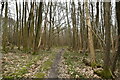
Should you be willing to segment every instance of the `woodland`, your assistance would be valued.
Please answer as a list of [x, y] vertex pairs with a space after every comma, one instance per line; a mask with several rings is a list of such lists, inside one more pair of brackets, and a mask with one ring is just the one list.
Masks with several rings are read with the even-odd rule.
[[107, 79], [120, 80], [120, 1], [116, 0], [105, 2], [107, 0], [96, 0], [96, 2], [91, 0], [72, 0], [64, 2], [46, 1], [42, 0], [39, 2], [35, 0], [31, 0], [28, 2], [24, 0], [23, 1], [15, 0], [9, 0], [5, 2], [4, 0], [0, 0], [0, 79], [13, 79], [17, 80], [18, 78], [22, 78], [39, 79], [37, 80], [48, 78], [66, 78], [72, 79], [70, 78], [79, 79]]

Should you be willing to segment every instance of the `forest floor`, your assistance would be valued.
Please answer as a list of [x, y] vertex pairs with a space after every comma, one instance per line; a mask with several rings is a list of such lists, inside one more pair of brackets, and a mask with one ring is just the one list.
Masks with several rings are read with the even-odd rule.
[[23, 77], [28, 78], [26, 77], [35, 78], [42, 78], [46, 76], [47, 76], [48, 71], [51, 67], [53, 61], [57, 50], [53, 49], [55, 50], [49, 51], [40, 51], [39, 54], [33, 55], [29, 53], [27, 54], [28, 53], [18, 52], [18, 51], [15, 53], [16, 52], [12, 53], [14, 52], [9, 52], [5, 54], [4, 55], [2, 61], [3, 59], [2, 66], [3, 74], [2, 74], [4, 78], [18, 78]]
[[[62, 78], [101, 78], [101, 77], [96, 75], [94, 72], [93, 68], [91, 66], [85, 65], [85, 62], [84, 64], [83, 59], [88, 58], [88, 55], [86, 54], [84, 54], [76, 52], [71, 52], [67, 50], [66, 49], [62, 57], [61, 61], [59, 65], [59, 76], [57, 77]], [[99, 56], [99, 61], [96, 62], [99, 62], [101, 65], [103, 61], [100, 59], [100, 52], [98, 56]], [[97, 68], [95, 69], [99, 69], [101, 68]]]
[[[2, 68], [3, 72], [2, 74], [4, 78], [18, 78], [23, 77], [28, 78], [102, 78], [94, 74], [93, 68], [84, 64], [82, 60], [84, 59], [82, 58], [88, 58], [88, 55], [80, 53], [75, 52], [71, 52], [66, 49], [62, 50], [64, 49], [59, 48], [55, 48], [50, 51], [40, 51], [38, 54], [34, 55], [33, 55], [29, 53], [25, 53], [20, 51], [13, 52], [9, 52], [3, 55], [2, 62]], [[97, 62], [101, 63], [101, 65], [103, 61], [102, 61], [101, 57], [100, 57], [102, 53], [98, 53], [98, 57], [99, 57]]]

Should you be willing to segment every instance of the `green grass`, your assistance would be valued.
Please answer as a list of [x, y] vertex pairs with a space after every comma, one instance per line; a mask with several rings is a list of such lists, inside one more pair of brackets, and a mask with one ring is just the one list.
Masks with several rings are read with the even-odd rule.
[[[40, 51], [39, 54], [35, 55], [24, 53], [24, 54], [29, 55], [29, 58], [27, 59], [23, 57], [20, 55], [21, 53], [15, 53], [15, 57], [16, 55], [19, 56], [20, 59], [23, 60], [24, 59], [26, 61], [27, 61], [26, 64], [24, 64], [22, 63], [23, 61], [20, 61], [22, 63], [21, 66], [24, 66], [24, 67], [16, 67], [17, 64], [16, 64], [17, 62], [15, 63], [15, 65], [13, 65], [9, 63], [4, 63], [4, 65], [8, 65], [8, 68], [10, 66], [14, 67], [14, 68], [17, 68], [17, 70], [15, 70], [15, 72], [12, 72], [12, 71], [9, 73], [8, 74], [5, 74], [3, 75], [4, 78], [9, 77], [9, 78], [13, 78], [13, 77], [16, 78], [16, 77], [21, 77], [28, 72], [28, 70], [30, 68], [30, 66], [37, 62], [38, 60], [43, 60], [44, 57], [47, 56], [51, 54], [51, 52], [50, 51]], [[13, 57], [13, 60], [15, 61]], [[22, 53], [23, 54], [23, 53]], [[47, 63], [46, 64], [47, 64]]]
[[4, 76], [4, 78], [10, 77], [11, 78], [18, 78], [22, 77], [22, 75], [28, 72], [27, 68], [26, 67], [22, 67], [22, 68], [13, 73], [12, 73], [8, 76]]
[[65, 52], [63, 56], [67, 65], [75, 65], [76, 63], [79, 64], [81, 63], [80, 59], [84, 56], [80, 53], [72, 52]]
[[43, 77], [47, 74], [43, 73], [38, 73], [34, 75], [36, 78], [45, 78]]
[[[35, 77], [40, 78], [45, 78], [43, 77], [48, 74], [45, 74], [49, 71], [53, 63], [54, 57], [55, 59], [56, 52], [53, 51], [53, 52], [50, 51], [49, 53], [50, 55], [48, 60], [43, 63], [39, 69], [39, 72], [34, 75]], [[44, 72], [44, 73], [43, 74], [43, 72]]]
[[14, 77], [12, 76], [5, 76], [4, 78], [10, 79], [14, 79]]
[[100, 76], [104, 79], [112, 79], [113, 77], [113, 75], [111, 71], [110, 70], [110, 69], [106, 70], [99, 70], [95, 71], [96, 74]]
[[[10, 67], [16, 68], [15, 71], [11, 71], [10, 73], [4, 74], [4, 76], [2, 77], [7, 78], [19, 78], [23, 77], [24, 74], [28, 73], [28, 69], [29, 70], [31, 65], [35, 64], [38, 60], [43, 60], [45, 56], [46, 58], [48, 56], [49, 59], [43, 63], [42, 64], [39, 70], [39, 72], [37, 72], [34, 76], [37, 78], [44, 78], [45, 75], [47, 75], [47, 73], [50, 69], [53, 63], [54, 57], [55, 59], [56, 51], [57, 53], [59, 49], [53, 49], [55, 50], [51, 49], [51, 51], [43, 51], [45, 50], [39, 51], [40, 52], [34, 55], [32, 55], [32, 53], [24, 53], [21, 51], [15, 53], [12, 57], [11, 59], [9, 55], [8, 57], [12, 60], [14, 60], [12, 61], [16, 64], [13, 65], [9, 63], [8, 63], [3, 64], [8, 66], [8, 67], [12, 66]], [[13, 58], [17, 56], [19, 56], [19, 61], [15, 58]], [[20, 64], [19, 65], [21, 66], [17, 66], [17, 64], [15, 63], [19, 62]], [[25, 56], [23, 55], [25, 54]]]
[[[84, 59], [82, 58], [88, 58], [89, 59], [90, 58], [89, 53], [84, 54], [76, 52], [74, 52], [66, 51], [63, 56], [65, 60], [65, 65], [68, 65], [68, 74], [70, 74], [73, 79], [74, 77], [75, 79], [76, 75], [81, 78], [85, 78], [85, 76], [84, 76], [75, 70], [77, 67], [84, 68], [85, 65], [82, 60]], [[100, 65], [102, 65], [102, 61], [101, 63], [102, 59], [102, 55], [104, 55], [100, 52], [98, 53], [96, 53], [97, 65], [96, 63], [95, 66]], [[93, 67], [94, 65], [95, 64], [92, 65]], [[88, 54], [87, 56], [85, 55]]]
[[68, 65], [68, 74], [70, 74], [72, 78], [76, 78], [76, 76], [80, 78], [84, 78], [85, 77], [81, 74], [80, 74], [75, 70], [76, 66], [77, 66], [82, 63], [79, 61], [82, 56], [82, 54], [80, 53], [75, 52], [71, 52], [67, 51], [69, 52], [65, 52], [63, 56], [65, 60], [65, 64]]
[[49, 70], [52, 64], [52, 61], [49, 60], [45, 62], [44, 63], [41, 67], [42, 72], [43, 71], [45, 71]]
[[55, 57], [55, 52], [51, 52], [50, 54], [51, 54], [49, 57], [49, 59], [43, 63], [40, 69], [40, 71], [47, 71], [51, 68], [53, 61]]
[[19, 71], [18, 69], [18, 73], [20, 73], [22, 75], [26, 73], [27, 73], [28, 69], [27, 71], [27, 67], [22, 67]]

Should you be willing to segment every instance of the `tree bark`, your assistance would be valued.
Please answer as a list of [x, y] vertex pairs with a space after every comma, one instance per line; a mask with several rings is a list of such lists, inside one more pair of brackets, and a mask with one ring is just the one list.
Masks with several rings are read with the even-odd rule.
[[40, 36], [41, 27], [42, 23], [42, 8], [43, 2], [40, 2], [39, 6], [39, 10], [38, 13], [39, 11], [38, 18], [38, 23], [36, 29], [35, 40], [34, 47], [34, 51], [32, 52], [36, 53], [38, 51], [38, 47]]
[[[112, 69], [112, 73], [115, 71], [116, 67], [117, 60], [119, 62], [118, 60], [120, 57], [120, 2], [116, 2], [116, 15], [117, 21], [118, 29], [117, 33], [118, 31], [118, 43], [117, 41], [118, 47], [117, 52], [115, 54], [114, 60], [113, 61], [111, 71]], [[120, 69], [119, 70], [120, 72]], [[120, 63], [119, 63], [119, 64], [120, 64]]]
[[103, 67], [104, 71], [103, 69], [104, 74], [103, 72], [105, 78], [111, 78], [112, 76], [110, 68], [110, 51], [111, 47], [110, 44], [111, 40], [110, 35], [110, 27], [111, 29], [110, 21], [111, 17], [110, 19], [110, 2], [104, 2], [104, 19], [105, 33], [105, 41], [104, 54], [104, 63]]
[[6, 51], [6, 47], [8, 40], [7, 41], [8, 37], [7, 39], [8, 35], [8, 31], [7, 33], [8, 29], [7, 26], [8, 28], [8, 2], [4, 3], [6, 4], [5, 7], [5, 17], [3, 27], [3, 36], [2, 34], [3, 38], [2, 37], [3, 40], [2, 41], [3, 51]]
[[52, 34], [51, 36], [52, 32], [52, 3], [51, 1], [50, 10], [50, 22], [49, 33], [49, 37], [48, 46], [48, 50], [50, 50], [52, 45], [52, 39], [51, 41], [52, 37]]
[[69, 49], [72, 45], [71, 40], [71, 29], [69, 21], [69, 16], [68, 18], [69, 13], [68, 15], [68, 10], [67, 1], [66, 3], [66, 14], [67, 18], [68, 30], [68, 35], [69, 45], [68, 43]]
[[87, 0], [86, 1], [86, 5], [85, 3], [86, 7], [86, 22], [88, 30], [88, 41], [90, 53], [91, 59], [91, 65], [94, 65], [95, 63], [95, 52], [94, 47], [93, 43], [94, 45], [93, 41], [92, 28], [91, 24], [89, 11], [88, 8], [88, 4]]

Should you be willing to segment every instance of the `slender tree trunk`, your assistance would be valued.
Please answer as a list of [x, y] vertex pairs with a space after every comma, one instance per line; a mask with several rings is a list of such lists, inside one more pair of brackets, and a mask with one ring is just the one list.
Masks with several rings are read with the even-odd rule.
[[8, 2], [6, 2], [5, 5], [5, 17], [3, 27], [3, 39], [2, 37], [3, 40], [2, 41], [3, 51], [6, 51], [6, 47], [8, 40], [7, 41], [8, 32], [7, 34], [8, 29], [7, 25], [8, 27]]
[[[116, 2], [116, 18], [117, 18], [117, 25], [118, 25], [118, 43], [117, 44], [118, 44], [118, 49], [117, 49], [117, 52], [115, 53], [115, 57], [114, 57], [113, 64], [112, 64], [112, 68], [111, 68], [112, 72], [114, 72], [116, 68], [116, 63], [117, 63], [117, 61], [119, 62], [118, 59], [120, 60], [119, 58], [120, 58], [120, 2]], [[120, 69], [119, 70], [120, 71]], [[120, 64], [120, 63], [119, 64]], [[119, 74], [120, 75], [120, 74]]]
[[50, 21], [49, 34], [49, 38], [48, 45], [48, 49], [49, 51], [52, 45], [52, 39], [51, 41], [52, 37], [52, 34], [51, 36], [52, 32], [52, 21], [51, 23], [52, 19], [52, 3], [51, 1], [50, 10]]
[[72, 11], [72, 16], [71, 14], [72, 20], [73, 32], [73, 42], [72, 47], [75, 52], [77, 49], [77, 39], [76, 35], [77, 35], [76, 22], [76, 21], [75, 8], [76, 10], [75, 5], [75, 4], [76, 3], [72, 2], [72, 9], [71, 7]]
[[24, 43], [24, 33], [23, 34], [24, 30], [23, 32], [24, 22], [24, 10], [25, 12], [24, 7], [24, 0], [23, 2], [23, 7], [22, 5], [23, 11], [22, 12], [22, 16], [21, 29], [21, 38], [22, 40], [23, 39], [22, 41], [21, 39], [21, 43], [22, 47], [24, 45], [23, 41]]
[[110, 22], [110, 18], [111, 20], [110, 15], [110, 2], [104, 2], [104, 19], [105, 33], [105, 42], [104, 53], [105, 51], [104, 56], [104, 63], [103, 70], [104, 68], [104, 73], [103, 73], [105, 78], [110, 78], [111, 77], [110, 66], [110, 48], [111, 50], [110, 45], [111, 40], [110, 35], [110, 27], [111, 29], [110, 25], [111, 27]]
[[0, 20], [0, 49], [2, 46], [2, 33], [3, 27], [1, 23], [2, 23], [2, 15], [4, 7], [4, 2], [1, 2], [1, 6], [2, 4], [1, 8], [1, 12], [0, 13], [1, 13]]
[[25, 9], [24, 14], [24, 23], [23, 34], [24, 32], [23, 39], [24, 42], [23, 43], [23, 48], [25, 52], [28, 50], [28, 46], [27, 41], [28, 43], [27, 39], [28, 41], [28, 27], [26, 19], [27, 17], [27, 2], [25, 2], [25, 6], [24, 9], [25, 7], [24, 11]]
[[72, 46], [71, 41], [71, 29], [69, 21], [69, 16], [68, 18], [69, 13], [68, 15], [68, 10], [67, 1], [66, 4], [66, 12], [67, 18], [68, 30], [68, 36], [69, 44], [69, 48]]
[[43, 48], [46, 48], [47, 44], [47, 22], [48, 18], [47, 17], [49, 8], [49, 4], [48, 2], [47, 11], [45, 14], [45, 16], [44, 27], [43, 40]]
[[22, 41], [22, 26], [21, 22], [22, 24], [21, 18], [22, 20], [21, 15], [21, 3], [19, 3], [19, 9], [20, 7], [19, 12], [19, 20], [20, 24], [19, 37], [18, 47], [20, 50], [20, 48], [22, 44], [21, 45]]
[[83, 16], [84, 11], [83, 13], [82, 11], [81, 6], [81, 4], [82, 3], [78, 2], [79, 7], [78, 8], [80, 9], [78, 9], [80, 12], [80, 34], [79, 32], [80, 36], [80, 50], [84, 49], [83, 48], [83, 41], [84, 43], [83, 39], [84, 35], [83, 31], [83, 27], [86, 27], [82, 25], [84, 24]]
[[33, 49], [33, 45], [34, 35], [34, 2], [32, 3], [31, 1], [31, 7], [28, 19], [28, 27], [29, 25], [28, 30], [28, 36], [29, 40], [28, 43], [28, 47], [29, 49]]
[[19, 20], [18, 15], [18, 5], [16, 0], [16, 16], [17, 14], [16, 18], [17, 22], [16, 25], [17, 23], [16, 30], [15, 34], [16, 32], [15, 36], [16, 40], [15, 38], [16, 42], [16, 44], [18, 47], [19, 50], [20, 48], [19, 40], [20, 42], [19, 38], [20, 38], [18, 30], [19, 24], [18, 18]]
[[42, 8], [43, 2], [40, 2], [39, 6], [39, 10], [38, 13], [39, 11], [38, 18], [38, 23], [36, 29], [35, 40], [34, 47], [34, 51], [32, 52], [36, 53], [38, 50], [38, 46], [40, 37], [40, 33], [42, 24]]
[[[86, 20], [88, 31], [88, 42], [90, 51], [91, 61], [91, 65], [94, 65], [95, 63], [95, 55], [94, 44], [93, 46], [94, 43], [93, 42], [92, 29], [90, 18], [90, 16], [88, 8], [88, 2], [86, 2], [85, 6], [86, 4]], [[88, 0], [86, 0], [86, 1], [87, 1]]]
[[83, 40], [83, 49], [82, 53], [86, 53], [87, 47], [87, 40], [88, 42], [87, 37], [87, 32], [88, 32], [85, 25], [85, 9], [84, 11], [85, 7], [85, 4], [83, 2], [83, 5], [82, 16], [83, 18], [82, 19], [83, 27], [82, 25], [83, 31], [83, 38], [82, 36]]

